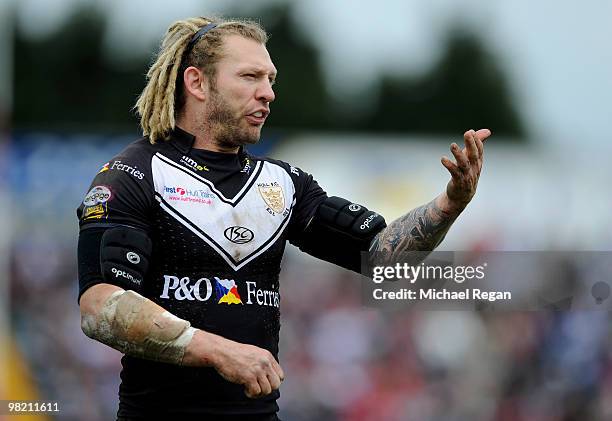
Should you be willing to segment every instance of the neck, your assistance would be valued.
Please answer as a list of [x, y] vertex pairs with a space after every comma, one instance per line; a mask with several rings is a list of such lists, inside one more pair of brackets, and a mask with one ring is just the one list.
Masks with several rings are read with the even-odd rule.
[[226, 153], [238, 153], [240, 147], [236, 146], [231, 146], [219, 145], [208, 125], [203, 122], [199, 122], [197, 116], [189, 116], [185, 113], [178, 117], [176, 121], [176, 125], [185, 131], [195, 136], [193, 148]]

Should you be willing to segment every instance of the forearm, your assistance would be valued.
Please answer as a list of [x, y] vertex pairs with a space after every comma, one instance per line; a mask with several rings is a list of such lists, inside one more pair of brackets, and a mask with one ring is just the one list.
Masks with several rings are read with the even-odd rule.
[[369, 251], [390, 253], [385, 258], [392, 259], [402, 253], [413, 251], [431, 251], [440, 244], [452, 224], [467, 204], [457, 204], [449, 199], [445, 191], [430, 202], [411, 211], [391, 223], [373, 239]]
[[80, 302], [83, 332], [88, 336], [131, 356], [184, 366], [213, 367], [222, 377], [231, 382], [244, 385], [246, 396], [251, 397], [258, 397], [266, 395], [278, 389], [284, 377], [284, 373], [273, 355], [267, 350], [248, 344], [242, 344], [202, 330], [192, 328], [188, 322], [173, 315], [152, 301], [132, 291], [127, 291], [111, 284], [97, 284], [88, 289], [83, 295]]
[[219, 351], [230, 341], [227, 339], [220, 336], [200, 329], [196, 329], [192, 339], [186, 348], [182, 362], [182, 365], [187, 366], [216, 366], [217, 362], [214, 361], [214, 357], [219, 355]]
[[150, 300], [132, 291], [127, 291], [109, 284], [101, 284], [93, 287], [85, 293], [81, 299], [82, 329], [85, 334], [128, 355], [172, 364], [202, 366], [211, 364], [209, 356], [214, 354], [211, 347], [222, 338], [191, 328], [190, 323], [175, 316]]

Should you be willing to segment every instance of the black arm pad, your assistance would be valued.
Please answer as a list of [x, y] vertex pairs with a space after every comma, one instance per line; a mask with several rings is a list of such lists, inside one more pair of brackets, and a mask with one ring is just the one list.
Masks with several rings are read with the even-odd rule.
[[353, 203], [341, 198], [333, 196], [326, 199], [318, 208], [313, 218], [296, 244], [301, 250], [313, 256], [330, 262], [359, 273], [361, 269], [361, 252], [367, 251], [373, 238], [386, 227], [385, 219], [375, 212], [369, 210], [363, 206]]
[[141, 290], [143, 280], [149, 266], [149, 261], [152, 251], [152, 243], [146, 232], [138, 229], [126, 226], [118, 226], [106, 230], [102, 236], [100, 248], [100, 265], [104, 281], [124, 288], [137, 291]]

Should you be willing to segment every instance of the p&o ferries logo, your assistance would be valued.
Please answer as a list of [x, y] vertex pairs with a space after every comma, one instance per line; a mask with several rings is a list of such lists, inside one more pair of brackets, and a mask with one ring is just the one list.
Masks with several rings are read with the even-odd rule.
[[178, 276], [168, 275], [164, 275], [164, 283], [162, 292], [159, 297], [163, 299], [172, 299], [180, 301], [201, 301], [199, 302], [215, 301], [219, 304], [239, 304], [265, 306], [280, 308], [280, 293], [276, 290], [262, 289], [257, 287], [257, 283], [252, 281], [246, 281], [242, 286], [246, 299], [244, 302], [238, 290], [238, 286], [235, 280], [231, 279], [221, 279], [215, 276], [212, 281], [209, 278], [203, 277], [194, 282], [188, 277], [179, 278]]

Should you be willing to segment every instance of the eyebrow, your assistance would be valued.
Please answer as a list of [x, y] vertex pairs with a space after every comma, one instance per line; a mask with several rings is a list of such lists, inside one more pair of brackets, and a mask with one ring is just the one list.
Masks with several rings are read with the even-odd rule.
[[261, 75], [268, 74], [271, 78], [275, 79], [278, 73], [275, 69], [273, 72], [269, 72], [265, 69], [261, 67], [255, 66], [252, 67], [249, 67], [242, 70], [241, 72], [252, 72], [258, 74], [256, 75]]

